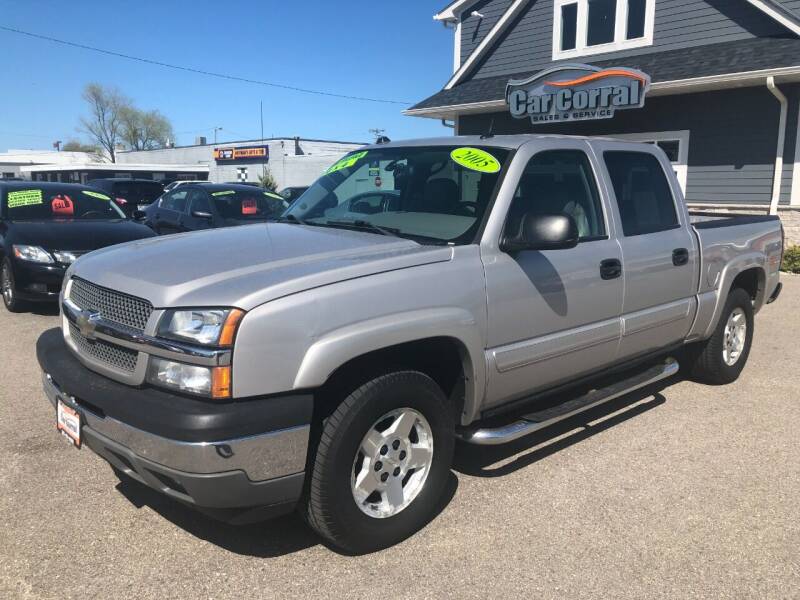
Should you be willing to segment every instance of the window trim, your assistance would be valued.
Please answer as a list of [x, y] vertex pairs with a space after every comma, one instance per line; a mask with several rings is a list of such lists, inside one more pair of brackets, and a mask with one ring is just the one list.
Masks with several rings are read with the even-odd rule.
[[[613, 42], [591, 46], [586, 46], [588, 23], [588, 0], [554, 0], [553, 25], [552, 60], [557, 60], [615, 52], [622, 50], [649, 46], [653, 44], [654, 32], [655, 0], [646, 0], [645, 13], [644, 36], [630, 40], [625, 39], [628, 13], [628, 0], [616, 0], [615, 33]], [[577, 23], [576, 48], [568, 50], [561, 50], [561, 7], [571, 4], [577, 4]]]

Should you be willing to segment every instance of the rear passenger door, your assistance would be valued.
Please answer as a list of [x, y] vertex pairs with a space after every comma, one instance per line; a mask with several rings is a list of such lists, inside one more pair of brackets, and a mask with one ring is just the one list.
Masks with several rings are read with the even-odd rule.
[[155, 218], [155, 230], [160, 234], [167, 234], [179, 232], [181, 229], [180, 221], [186, 209], [188, 190], [182, 186], [163, 197]]
[[611, 184], [610, 194], [617, 224], [618, 239], [622, 253], [625, 288], [622, 315], [622, 338], [620, 344], [620, 358], [631, 358], [682, 341], [690, 329], [696, 307], [696, 285], [697, 251], [694, 237], [684, 221], [686, 213], [678, 203], [682, 200], [676, 181], [667, 177], [671, 166], [656, 148], [631, 151], [630, 147], [612, 143], [601, 143], [596, 146]]
[[[214, 225], [214, 213], [208, 195], [204, 190], [197, 188], [193, 188], [188, 192], [187, 199], [187, 214], [184, 216], [181, 224], [184, 231], [192, 231], [212, 228]], [[203, 214], [211, 215], [211, 217], [197, 216]]]

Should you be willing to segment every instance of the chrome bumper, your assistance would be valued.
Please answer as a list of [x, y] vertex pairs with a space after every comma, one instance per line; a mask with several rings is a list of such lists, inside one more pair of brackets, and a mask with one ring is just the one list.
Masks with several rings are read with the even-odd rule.
[[43, 373], [43, 388], [48, 399], [55, 408], [58, 399], [80, 412], [82, 416], [82, 428], [95, 432], [129, 450], [138, 457], [178, 471], [196, 474], [211, 474], [239, 470], [243, 471], [251, 481], [262, 481], [299, 473], [305, 469], [310, 427], [306, 425], [246, 437], [214, 442], [183, 442], [162, 437], [132, 427], [112, 418], [100, 416], [88, 410], [58, 388], [48, 373]]

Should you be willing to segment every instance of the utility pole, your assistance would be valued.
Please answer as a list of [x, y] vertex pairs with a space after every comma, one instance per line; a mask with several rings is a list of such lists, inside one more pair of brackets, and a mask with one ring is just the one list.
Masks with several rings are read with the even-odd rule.
[[218, 131], [222, 131], [223, 128], [221, 127], [214, 127], [214, 142], [215, 146], [217, 143], [217, 133]]
[[53, 142], [53, 147], [55, 148], [57, 152], [60, 152], [62, 143], [60, 140]]
[[384, 133], [385, 133], [385, 129], [379, 128], [371, 128], [373, 129], [369, 129], [369, 132], [375, 136], [376, 140], [376, 142], [382, 138]]

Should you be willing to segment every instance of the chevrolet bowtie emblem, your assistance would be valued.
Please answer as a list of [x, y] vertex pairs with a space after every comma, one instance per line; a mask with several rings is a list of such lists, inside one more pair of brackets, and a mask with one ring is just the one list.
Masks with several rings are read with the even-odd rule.
[[84, 310], [77, 315], [76, 324], [82, 336], [88, 339], [95, 339], [95, 335], [96, 327], [100, 319], [100, 312]]

